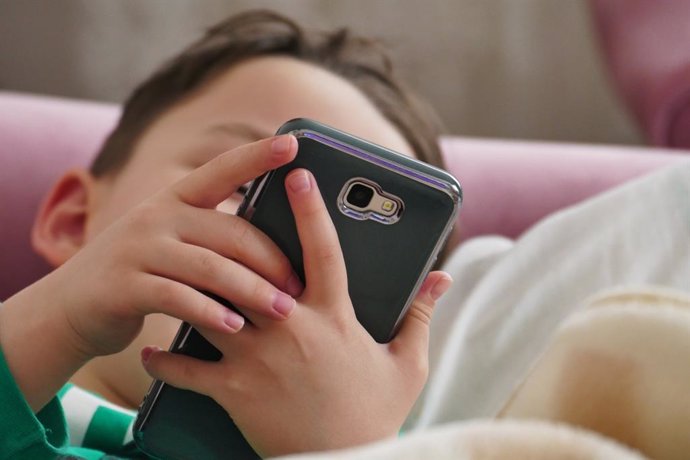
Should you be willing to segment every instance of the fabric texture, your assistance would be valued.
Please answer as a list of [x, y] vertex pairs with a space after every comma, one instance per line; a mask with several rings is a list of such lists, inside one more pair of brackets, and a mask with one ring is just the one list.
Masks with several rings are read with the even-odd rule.
[[611, 440], [591, 432], [553, 423], [534, 421], [519, 421], [473, 420], [444, 425], [411, 434], [399, 440], [389, 440], [365, 446], [333, 452], [317, 453], [280, 457], [283, 460], [416, 460], [424, 459], [445, 460], [492, 460], [515, 459], [544, 460], [562, 459], [571, 460], [643, 460], [645, 457]]
[[540, 223], [514, 243], [500, 238], [471, 240], [449, 260], [445, 268], [457, 281], [438, 305], [432, 322], [430, 376], [427, 386], [407, 424], [407, 428], [427, 428], [432, 425], [465, 419], [495, 416], [544, 350], [561, 322], [584, 304], [592, 294], [617, 285], [657, 285], [690, 292], [690, 163], [684, 163], [652, 174], [555, 214]]
[[58, 395], [68, 424], [71, 444], [107, 452], [116, 452], [132, 441], [132, 426], [136, 415], [135, 411], [128, 410], [111, 403], [101, 397], [72, 384], [67, 384]]
[[594, 431], [635, 448], [651, 458], [670, 460], [686, 460], [690, 451], [690, 396], [688, 390], [690, 372], [690, 293], [656, 286], [626, 286], [603, 292], [588, 300], [582, 309], [567, 318], [554, 334], [554, 338], [501, 412], [501, 417], [557, 421]]
[[5, 360], [4, 354], [0, 348], [0, 405], [2, 412], [0, 419], [0, 459], [53, 459], [63, 457], [90, 459], [113, 458], [146, 458], [134, 446], [132, 442], [131, 428], [135, 416], [135, 412], [121, 408], [97, 396], [71, 384], [67, 384], [43, 409], [36, 413], [30, 408], [16, 384]]
[[71, 446], [63, 411], [57, 397], [52, 399], [42, 410], [35, 414], [28, 405], [16, 384], [5, 360], [4, 354], [0, 348], [0, 406], [3, 410], [0, 419], [0, 459], [53, 459], [62, 456], [71, 456], [87, 459], [97, 459], [103, 456], [101, 452], [79, 447]]

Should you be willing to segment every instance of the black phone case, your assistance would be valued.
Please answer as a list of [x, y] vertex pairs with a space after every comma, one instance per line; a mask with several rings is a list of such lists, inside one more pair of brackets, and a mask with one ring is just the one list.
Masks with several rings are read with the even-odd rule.
[[[294, 161], [255, 180], [238, 212], [269, 236], [283, 251], [304, 281], [301, 247], [284, 186], [285, 175], [294, 168], [303, 167], [313, 172], [337, 231], [346, 262], [349, 292], [358, 319], [377, 342], [387, 342], [393, 337], [408, 307], [433, 264], [452, 227], [462, 199], [461, 188], [456, 179], [446, 172], [311, 120], [295, 118], [279, 128], [278, 134], [291, 132], [298, 138], [299, 150]], [[144, 452], [157, 457], [175, 459], [229, 459], [246, 460], [259, 458], [223, 408], [208, 397], [155, 381], [142, 404], [133, 429], [135, 441]], [[405, 205], [397, 223], [385, 224], [371, 220], [356, 220], [342, 212], [338, 199], [345, 183], [354, 177], [376, 182], [384, 191], [400, 198]], [[170, 350], [205, 360], [219, 360], [223, 355], [187, 323], [181, 326]], [[207, 293], [231, 308], [229, 302]]]

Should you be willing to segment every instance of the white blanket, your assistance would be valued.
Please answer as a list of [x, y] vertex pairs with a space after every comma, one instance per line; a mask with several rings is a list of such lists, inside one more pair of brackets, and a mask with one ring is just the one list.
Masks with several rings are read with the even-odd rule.
[[430, 380], [407, 424], [407, 429], [418, 429], [441, 423], [495, 415], [543, 351], [556, 328], [569, 314], [577, 310], [588, 297], [603, 289], [621, 285], [660, 285], [690, 292], [690, 163], [682, 163], [647, 176], [555, 214], [541, 222], [515, 242], [499, 237], [486, 237], [468, 241], [452, 255], [445, 267], [456, 282], [437, 307], [432, 323]]

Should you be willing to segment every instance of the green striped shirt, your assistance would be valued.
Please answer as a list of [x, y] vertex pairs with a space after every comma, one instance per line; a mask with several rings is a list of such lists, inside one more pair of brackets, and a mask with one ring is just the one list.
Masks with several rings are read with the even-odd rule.
[[72, 384], [66, 384], [58, 394], [69, 430], [71, 446], [80, 446], [107, 452], [115, 452], [132, 441], [132, 427], [136, 412], [117, 406], [94, 394]]
[[38, 413], [33, 412], [24, 398], [6, 364], [4, 354], [0, 348], [0, 459], [20, 459], [34, 460], [64, 458], [81, 459], [147, 458], [133, 445], [131, 430], [136, 412], [115, 405], [100, 397], [71, 384], [65, 385], [56, 396]]

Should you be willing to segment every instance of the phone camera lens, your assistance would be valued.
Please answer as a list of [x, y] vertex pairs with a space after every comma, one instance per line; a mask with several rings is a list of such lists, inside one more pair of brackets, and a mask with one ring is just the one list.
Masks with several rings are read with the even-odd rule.
[[372, 188], [360, 183], [354, 183], [350, 188], [347, 194], [346, 198], [347, 202], [353, 206], [361, 209], [366, 208], [369, 204], [374, 194], [374, 192]]

